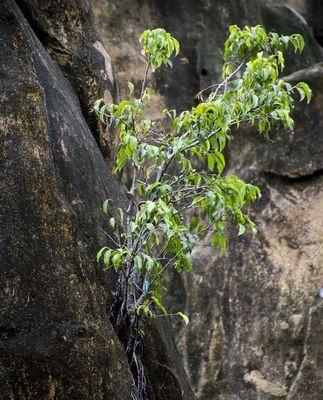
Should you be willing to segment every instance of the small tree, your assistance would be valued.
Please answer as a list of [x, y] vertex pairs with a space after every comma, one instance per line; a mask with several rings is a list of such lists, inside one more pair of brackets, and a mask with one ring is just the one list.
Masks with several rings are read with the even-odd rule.
[[[276, 33], [268, 33], [260, 26], [240, 28], [231, 25], [230, 35], [225, 44], [223, 72], [223, 81], [207, 88], [199, 93], [200, 104], [177, 115], [175, 110], [163, 110], [160, 119], [152, 120], [144, 113], [150, 100], [149, 74], [163, 65], [172, 66], [171, 58], [179, 53], [179, 42], [163, 29], [145, 30], [140, 38], [147, 68], [139, 91], [129, 82], [129, 98], [117, 104], [105, 104], [102, 98], [93, 105], [100, 120], [114, 126], [119, 136], [119, 145], [116, 155], [116, 171], [121, 171], [126, 167], [131, 173], [132, 180], [127, 210], [121, 210], [117, 223], [114, 217], [109, 218], [112, 231], [111, 238], [115, 244], [115, 248], [104, 247], [98, 252], [97, 261], [103, 259], [105, 269], [113, 267], [119, 275], [118, 307], [110, 312], [117, 330], [128, 321], [129, 337], [126, 344], [128, 354], [131, 360], [135, 355], [133, 338], [140, 334], [142, 314], [153, 318], [159, 314], [167, 315], [163, 300], [166, 289], [164, 274], [169, 268], [174, 268], [180, 273], [184, 270], [192, 270], [188, 255], [205, 233], [211, 231], [213, 245], [225, 250], [228, 240], [226, 228], [231, 220], [237, 225], [238, 235], [244, 234], [247, 228], [256, 233], [255, 226], [246, 213], [245, 208], [261, 196], [259, 188], [236, 177], [223, 175], [225, 164], [223, 151], [234, 129], [242, 123], [258, 126], [259, 132], [266, 136], [272, 127], [281, 126], [292, 131], [294, 125], [291, 113], [294, 103], [292, 95], [296, 91], [309, 102], [312, 92], [304, 82], [292, 85], [278, 77], [285, 66], [283, 53], [291, 44], [296, 52], [301, 52], [304, 46], [303, 38], [299, 35], [283, 36]], [[108, 213], [109, 199], [103, 203], [103, 212]], [[188, 324], [188, 318], [179, 310], [178, 314]], [[116, 225], [122, 227], [121, 231], [116, 229]], [[135, 91], [139, 97], [133, 97]]]

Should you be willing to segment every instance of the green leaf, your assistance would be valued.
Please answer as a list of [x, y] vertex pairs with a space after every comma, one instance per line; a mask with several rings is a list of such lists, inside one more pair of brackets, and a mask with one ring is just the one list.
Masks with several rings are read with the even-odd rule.
[[198, 216], [196, 216], [192, 218], [189, 229], [191, 230], [189, 231], [194, 231], [197, 227], [199, 223], [200, 219], [200, 217]]
[[208, 165], [208, 169], [211, 171], [215, 170], [214, 169], [215, 164], [217, 159], [215, 155], [211, 153], [208, 153], [207, 155]]
[[102, 208], [104, 213], [107, 214], [108, 214], [108, 204], [111, 199], [106, 199], [103, 203]]
[[134, 136], [130, 136], [129, 139], [129, 147], [132, 153], [133, 152], [134, 152], [137, 146], [137, 144], [138, 142], [136, 137]]
[[100, 122], [104, 123], [105, 121], [104, 117], [106, 116], [104, 115], [106, 106], [104, 103], [100, 109], [99, 108], [98, 114]]
[[162, 311], [164, 315], [167, 315], [167, 312], [165, 308], [162, 304], [160, 300], [154, 296], [151, 297], [151, 298], [154, 302], [157, 307]]
[[127, 160], [127, 155], [125, 151], [124, 147], [121, 147], [118, 152], [116, 157], [117, 161], [115, 171], [117, 172], [122, 170]]
[[137, 187], [137, 191], [140, 197], [144, 197], [146, 193], [145, 185], [140, 183], [139, 183]]
[[155, 261], [152, 259], [153, 258], [147, 255], [145, 255], [146, 261], [145, 267], [147, 272], [148, 272], [152, 270], [155, 264]]
[[308, 104], [311, 100], [312, 96], [312, 92], [309, 86], [304, 82], [300, 82], [295, 86], [298, 91], [299, 91], [301, 98], [301, 102], [305, 96]]
[[179, 257], [180, 261], [183, 266], [187, 271], [191, 271], [192, 269], [191, 263], [190, 262], [188, 258], [188, 257], [183, 254], [180, 254]]
[[239, 227], [238, 236], [244, 234], [246, 230], [246, 229], [244, 225], [239, 223], [238, 226]]
[[134, 84], [132, 82], [128, 81], [129, 96], [133, 96], [132, 95], [134, 91]]
[[[151, 109], [151, 90], [146, 86], [140, 99], [133, 98], [134, 83], [128, 82], [130, 99], [122, 100], [117, 104], [106, 104], [102, 98], [94, 102], [94, 110], [102, 122], [109, 120], [118, 134], [115, 171], [126, 170], [121, 179], [126, 182], [134, 181], [131, 200], [135, 200], [125, 227], [122, 208], [118, 209], [117, 220], [124, 229], [114, 231], [115, 238], [120, 244], [120, 248], [113, 250], [106, 248], [101, 249], [97, 256], [98, 262], [103, 256], [106, 266], [113, 265], [116, 271], [131, 275], [131, 268], [135, 268], [140, 276], [145, 300], [135, 311], [152, 317], [156, 307], [167, 313], [163, 303], [166, 287], [164, 269], [174, 266], [180, 273], [191, 268], [189, 254], [204, 235], [206, 230], [213, 230], [212, 243], [224, 252], [228, 244], [227, 225], [233, 222], [238, 225], [238, 235], [243, 235], [248, 227], [255, 233], [257, 228], [245, 213], [246, 208], [260, 197], [260, 189], [234, 176], [221, 176], [225, 168], [224, 148], [240, 124], [257, 125], [266, 138], [273, 127], [292, 129], [294, 121], [291, 117], [295, 100], [292, 96], [298, 91], [302, 100], [311, 101], [311, 90], [304, 81], [293, 86], [279, 77], [284, 65], [284, 53], [291, 44], [297, 53], [303, 49], [304, 41], [300, 35], [283, 36], [274, 32], [268, 33], [260, 26], [240, 28], [232, 24], [229, 37], [225, 43], [223, 74], [224, 81], [210, 88], [211, 93], [201, 91], [198, 105], [177, 114], [174, 110], [165, 110], [160, 120], [145, 117]], [[144, 31], [140, 38], [142, 50], [148, 70], [155, 70], [162, 65], [171, 66], [173, 57], [179, 53], [179, 43], [162, 28]], [[130, 278], [129, 289], [136, 296], [132, 299], [135, 303], [140, 296], [139, 289]], [[111, 212], [107, 199], [103, 204], [103, 211], [107, 214]], [[110, 227], [116, 229], [116, 220], [110, 217]], [[183, 314], [179, 314], [187, 324], [189, 319]]]
[[173, 40], [175, 48], [175, 55], [178, 55], [179, 53], [179, 46], [180, 48], [179, 43], [174, 37]]
[[99, 252], [97, 254], [97, 262], [99, 262], [99, 260], [100, 260], [102, 256], [104, 251], [107, 251], [105, 250], [109, 248], [105, 246], [106, 247], [101, 248]]
[[110, 225], [112, 228], [113, 230], [115, 227], [115, 222], [116, 222], [114, 217], [112, 217], [111, 219], [110, 217], [109, 223], [110, 221]]
[[150, 215], [154, 209], [156, 205], [155, 203], [151, 201], [147, 201], [146, 204], [147, 211], [148, 215]]
[[182, 318], [185, 323], [185, 325], [188, 325], [189, 324], [189, 320], [188, 316], [184, 314], [181, 312], [177, 312], [176, 314], [180, 317]]
[[254, 235], [257, 233], [257, 229], [254, 222], [252, 222], [248, 217], [247, 221], [248, 220], [249, 227]]
[[123, 210], [119, 207], [118, 210], [120, 218], [121, 224], [123, 224], [124, 218], [124, 214]]
[[112, 263], [115, 270], [117, 272], [122, 260], [121, 255], [118, 251], [117, 253], [115, 253], [112, 257]]
[[109, 249], [109, 250], [105, 252], [103, 260], [105, 267], [107, 268], [109, 267], [110, 259], [111, 255], [113, 250], [111, 249]]
[[220, 174], [221, 174], [223, 170], [225, 167], [225, 160], [223, 155], [220, 151], [216, 150], [215, 152], [216, 158], [217, 168]]
[[224, 253], [226, 249], [228, 243], [228, 239], [226, 235], [222, 233], [215, 233], [212, 238], [212, 245], [215, 246], [213, 247], [220, 246], [221, 252]]
[[143, 266], [142, 259], [139, 255], [136, 255], [134, 259], [134, 263], [136, 267], [139, 270], [137, 271], [141, 271], [142, 269], [142, 264]]
[[154, 183], [149, 186], [148, 189], [149, 192], [153, 192], [153, 191], [156, 187], [161, 186], [161, 182], [158, 181]]
[[98, 113], [102, 105], [103, 102], [104, 104], [104, 99], [102, 98], [99, 99], [94, 102], [93, 110], [97, 113]]
[[170, 58], [174, 53], [175, 57], [179, 51], [179, 45], [178, 41], [162, 28], [157, 28], [153, 30], [145, 30], [140, 38], [140, 43], [142, 43], [142, 54], [147, 56], [149, 60], [152, 70], [155, 71], [159, 66], [163, 64], [167, 66], [173, 66]]

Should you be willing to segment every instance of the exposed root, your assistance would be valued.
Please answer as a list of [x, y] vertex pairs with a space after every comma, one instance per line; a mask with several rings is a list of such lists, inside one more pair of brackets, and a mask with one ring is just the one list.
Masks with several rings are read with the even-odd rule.
[[119, 339], [123, 345], [131, 373], [133, 377], [133, 381], [132, 400], [149, 400], [150, 385], [146, 376], [142, 359], [145, 353], [145, 346], [141, 329], [142, 323], [141, 316], [138, 316], [134, 311], [134, 315], [129, 315], [129, 311], [124, 306], [125, 302], [122, 294], [123, 292], [120, 288], [115, 295], [115, 300], [107, 311], [110, 320]]

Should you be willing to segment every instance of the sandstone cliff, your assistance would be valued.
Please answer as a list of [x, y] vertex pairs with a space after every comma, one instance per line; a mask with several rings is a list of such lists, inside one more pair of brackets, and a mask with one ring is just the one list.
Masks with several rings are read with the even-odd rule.
[[0, 5], [0, 274], [0, 400], [82, 400], [93, 399], [130, 400], [134, 380], [123, 348], [105, 312], [112, 299], [116, 281], [114, 273], [100, 271], [94, 259], [99, 246], [109, 243], [107, 219], [99, 208], [106, 197], [114, 199], [111, 211], [125, 202], [125, 190], [110, 173], [109, 160], [115, 137], [98, 124], [91, 111], [92, 100], [102, 96], [111, 101], [122, 93], [125, 80], [140, 80], [143, 70], [138, 54], [138, 35], [147, 27], [165, 26], [181, 43], [181, 53], [172, 70], [155, 76], [156, 93], [151, 113], [164, 106], [182, 108], [191, 106], [198, 91], [218, 78], [222, 62], [222, 49], [229, 24], [263, 24], [266, 28], [285, 33], [300, 33], [305, 37], [306, 49], [301, 57], [288, 59], [286, 71], [290, 80], [304, 80], [311, 85], [315, 96], [310, 106], [298, 108], [294, 136], [275, 131], [272, 143], [265, 142], [255, 131], [238, 131], [228, 150], [229, 171], [262, 186], [263, 198], [252, 211], [259, 229], [257, 237], [233, 238], [226, 254], [222, 256], [211, 249], [207, 237], [204, 246], [193, 254], [194, 271], [180, 279], [174, 275], [170, 291], [172, 300], [190, 315], [191, 323], [187, 328], [177, 329], [178, 355], [168, 324], [147, 323], [144, 361], [149, 399], [252, 400], [319, 400], [323, 398], [323, 302], [317, 294], [323, 283], [323, 165], [322, 112], [323, 107], [322, 5], [320, 0], [263, 1], [259, 0], [180, 0], [93, 0], [94, 10], [89, 0], [3, 0]]
[[191, 319], [190, 325], [178, 332], [178, 342], [185, 365], [198, 398], [202, 400], [274, 399], [278, 398], [316, 400], [323, 398], [322, 322], [323, 310], [322, 301], [315, 296], [323, 283], [323, 191], [322, 168], [323, 152], [322, 129], [322, 86], [323, 82], [322, 53], [322, 6], [320, 1], [226, 1], [127, 1], [111, 2], [96, 0], [95, 15], [105, 43], [110, 49], [122, 89], [122, 81], [141, 79], [142, 67], [138, 55], [137, 37], [145, 27], [164, 26], [181, 42], [181, 53], [172, 70], [158, 75], [155, 80], [158, 91], [154, 98], [156, 107], [188, 107], [194, 103], [197, 92], [218, 78], [222, 62], [222, 50], [229, 23], [241, 25], [260, 23], [268, 29], [288, 34], [299, 31], [305, 38], [306, 48], [301, 58], [292, 56], [288, 59], [286, 73], [290, 80], [304, 80], [310, 84], [314, 92], [314, 99], [309, 107], [302, 106], [296, 110], [296, 131], [292, 136], [275, 131], [272, 143], [265, 142], [256, 132], [242, 130], [237, 133], [228, 151], [229, 171], [262, 186], [263, 198], [254, 208], [253, 214], [258, 226], [258, 235], [254, 238], [233, 238], [225, 256], [218, 255], [209, 247], [210, 240], [205, 239], [205, 247], [193, 253], [193, 272], [180, 279], [174, 276], [171, 291], [178, 305], [185, 309]]

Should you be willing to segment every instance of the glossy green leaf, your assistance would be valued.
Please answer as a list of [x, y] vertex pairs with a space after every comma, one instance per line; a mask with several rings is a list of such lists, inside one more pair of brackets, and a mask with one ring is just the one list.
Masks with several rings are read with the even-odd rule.
[[189, 319], [188, 316], [184, 314], [181, 312], [177, 312], [176, 314], [181, 318], [182, 318], [185, 324], [186, 325], [190, 324], [189, 323]]

